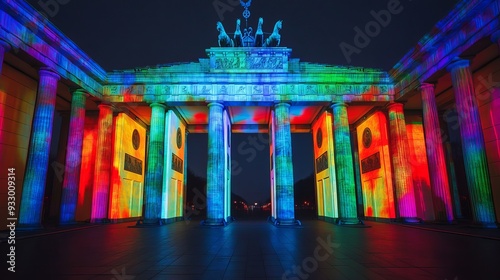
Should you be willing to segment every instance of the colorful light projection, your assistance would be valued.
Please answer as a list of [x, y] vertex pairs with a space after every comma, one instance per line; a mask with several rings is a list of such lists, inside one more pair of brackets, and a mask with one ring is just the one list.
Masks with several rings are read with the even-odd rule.
[[[20, 201], [30, 140], [32, 120], [36, 102], [37, 89], [38, 85], [37, 82], [28, 78], [23, 74], [8, 65], [3, 65], [3, 71], [0, 77], [0, 153], [1, 157], [0, 166], [1, 171], [10, 168], [15, 168], [16, 180], [16, 201]], [[0, 201], [7, 201], [8, 191], [8, 187], [0, 188]], [[4, 186], [8, 186], [7, 179], [7, 172], [0, 179], [0, 183]], [[0, 219], [6, 220], [8, 215], [7, 211], [0, 211]], [[17, 218], [19, 213], [19, 208], [17, 208], [15, 213]], [[0, 230], [7, 228], [5, 224]]]
[[40, 78], [39, 82], [38, 93], [34, 115], [29, 149], [25, 175], [22, 192], [19, 217], [19, 226], [28, 228], [33, 227], [40, 227], [42, 211], [43, 199], [45, 188], [46, 177], [48, 169], [49, 154], [52, 136], [52, 130], [56, 98], [58, 81], [60, 77], [49, 69], [40, 69], [39, 74]]
[[115, 120], [115, 129], [113, 159], [111, 177], [111, 186], [110, 193], [111, 193], [109, 218], [113, 220], [136, 217], [142, 216], [143, 196], [145, 171], [146, 129], [140, 125], [127, 115], [123, 113], [119, 113]]
[[294, 187], [293, 172], [291, 140], [290, 119], [290, 105], [286, 103], [280, 103], [275, 106], [275, 129], [274, 131], [275, 135], [274, 140], [275, 148], [276, 188], [276, 210], [277, 214], [276, 218], [280, 225], [295, 224], [294, 207]]
[[276, 208], [276, 163], [274, 157], [276, 153], [275, 148], [275, 136], [274, 131], [276, 130], [275, 123], [275, 114], [273, 109], [271, 112], [269, 123], [269, 131], [268, 129], [269, 136], [270, 158], [270, 173], [271, 201], [271, 215], [275, 220], [277, 215]]
[[339, 222], [343, 224], [356, 224], [360, 222], [357, 216], [356, 193], [354, 178], [354, 171], [352, 163], [353, 162], [350, 137], [347, 109], [347, 105], [344, 103], [336, 103], [332, 105], [333, 115], [335, 150], [335, 161], [336, 165], [339, 206]]
[[396, 199], [398, 205], [399, 217], [402, 221], [409, 222], [418, 222], [415, 203], [415, 199], [411, 167], [409, 160], [409, 150], [405, 119], [403, 108], [403, 104], [399, 103], [392, 103], [388, 105], [389, 126], [390, 137], [391, 141], [390, 150], [392, 161], [394, 175]]
[[332, 218], [330, 219], [338, 218], [337, 191], [337, 187], [334, 152], [332, 114], [326, 111], [324, 111], [312, 126], [313, 143], [314, 147], [315, 169], [317, 204], [319, 217]]
[[225, 200], [224, 195], [224, 186], [225, 168], [224, 163], [226, 155], [224, 144], [224, 105], [214, 102], [209, 104], [208, 103], [209, 113], [208, 140], [208, 154], [207, 177], [207, 218], [205, 222], [206, 225], [222, 225], [225, 223], [224, 216], [224, 204]]
[[164, 169], [165, 121], [166, 116], [165, 112], [166, 108], [163, 104], [153, 103], [151, 105], [152, 110], [148, 151], [148, 159], [146, 171], [146, 176], [144, 202], [145, 206], [143, 215], [145, 224], [157, 224], [161, 218], [162, 212], [162, 206], [163, 178]]
[[460, 119], [460, 132], [464, 157], [464, 164], [466, 167], [466, 175], [472, 204], [473, 220], [477, 223], [487, 227], [496, 227], [495, 222], [495, 217], [490, 180], [485, 150], [484, 140], [481, 127], [480, 117], [475, 97], [471, 71], [469, 60], [459, 60], [455, 61], [448, 66], [448, 70], [451, 72], [453, 89], [454, 89], [456, 104]]
[[83, 138], [84, 134], [85, 115], [86, 93], [82, 90], [76, 90], [72, 96], [69, 135], [66, 153], [64, 180], [63, 182], [60, 213], [60, 218], [59, 222], [62, 224], [67, 223], [74, 223], [75, 221], [78, 197], [80, 172], [82, 157]]
[[114, 124], [113, 117], [113, 107], [107, 104], [101, 104], [98, 106], [99, 112], [97, 135], [98, 135], [96, 157], [94, 169], [95, 170], [94, 174], [91, 217], [91, 222], [105, 222], [108, 218], [108, 212], [109, 194], [111, 173], [112, 169], [111, 162], [113, 158], [113, 128]]
[[93, 185], [95, 170], [95, 162], [97, 149], [98, 135], [97, 131], [98, 123], [98, 117], [95, 115], [90, 115], [87, 113], [85, 118], [83, 144], [81, 159], [81, 164], [78, 194], [78, 200], [76, 212], [76, 220], [80, 221], [91, 220], [92, 203]]
[[407, 117], [407, 122], [406, 127], [408, 138], [409, 153], [414, 187], [416, 208], [417, 210], [417, 216], [425, 220], [431, 221], [435, 220], [433, 200], [429, 171], [426, 149], [426, 137], [424, 134], [424, 129], [421, 120], [415, 119], [411, 117]]
[[387, 120], [385, 115], [381, 112], [377, 112], [357, 127], [357, 137], [359, 157], [359, 162], [361, 169], [361, 174], [362, 190], [364, 205], [364, 213], [366, 217], [381, 218], [396, 218], [394, 202], [391, 165], [389, 153], [389, 144], [387, 132]]
[[[430, 175], [432, 182], [432, 189], [435, 213], [435, 219], [439, 221], [453, 221], [453, 213], [448, 176], [441, 136], [441, 132], [434, 91], [434, 85], [430, 84], [423, 84], [420, 88], [422, 98], [423, 116], [423, 120], [426, 133], [426, 154], [428, 159]], [[417, 174], [413, 173], [414, 179]], [[417, 200], [418, 203], [418, 195]]]
[[166, 113], [165, 124], [165, 137], [163, 182], [163, 186], [161, 206], [161, 218], [171, 222], [183, 216], [184, 206], [185, 167], [186, 132], [186, 128], [174, 111], [171, 110]]
[[231, 221], [231, 123], [227, 109], [226, 111], [225, 109], [223, 114], [224, 122], [224, 153], [226, 156], [224, 162], [224, 168], [225, 172], [224, 179], [224, 216], [227, 222]]

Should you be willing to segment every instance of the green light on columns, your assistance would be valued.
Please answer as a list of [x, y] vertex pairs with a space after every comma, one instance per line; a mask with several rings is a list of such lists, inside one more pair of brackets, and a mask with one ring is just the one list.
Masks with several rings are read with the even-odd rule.
[[146, 174], [144, 201], [144, 219], [143, 224], [159, 224], [161, 217], [162, 197], [163, 181], [165, 133], [165, 120], [166, 106], [159, 103], [153, 103], [150, 105], [152, 109], [148, 153], [147, 157], [148, 159]]
[[351, 149], [350, 135], [347, 111], [347, 105], [344, 103], [336, 103], [332, 105], [333, 115], [334, 144], [335, 148], [334, 150], [336, 169], [338, 193], [339, 213], [339, 219], [338, 223], [343, 224], [359, 224], [360, 222], [357, 216], [356, 193], [354, 176], [352, 150]]
[[73, 92], [72, 98], [69, 135], [65, 165], [64, 179], [63, 183], [61, 199], [60, 220], [60, 224], [75, 223], [76, 210], [78, 198], [78, 193], [80, 174], [82, 150], [83, 144], [85, 117], [86, 91], [81, 90], [77, 90]]
[[39, 72], [39, 78], [38, 92], [35, 110], [33, 118], [32, 130], [26, 168], [26, 172], [24, 180], [20, 205], [19, 222], [19, 228], [37, 228], [41, 227], [41, 218], [46, 179], [52, 134], [53, 121], [59, 76], [50, 70], [42, 68]]
[[490, 180], [487, 162], [486, 153], [479, 112], [474, 92], [472, 76], [468, 60], [459, 59], [451, 63], [448, 67], [452, 77], [452, 83], [455, 95], [456, 105], [460, 121], [460, 132], [462, 143], [464, 162], [466, 169], [466, 175], [471, 201], [474, 222], [486, 227], [497, 227], [495, 223], [495, 217]]
[[286, 103], [280, 103], [275, 105], [275, 114], [276, 120], [274, 144], [275, 148], [276, 190], [276, 202], [277, 206], [276, 211], [277, 219], [280, 225], [295, 224], [294, 205], [294, 183], [293, 174], [292, 151], [291, 139], [290, 118], [290, 105]]
[[209, 112], [208, 137], [208, 154], [207, 177], [207, 218], [204, 225], [225, 225], [224, 212], [224, 189], [225, 161], [224, 136], [223, 105], [214, 101], [213, 103], [208, 104]]

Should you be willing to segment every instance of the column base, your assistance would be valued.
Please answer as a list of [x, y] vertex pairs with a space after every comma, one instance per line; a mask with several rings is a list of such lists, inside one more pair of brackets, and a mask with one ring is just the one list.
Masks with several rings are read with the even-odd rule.
[[423, 223], [423, 220], [421, 218], [415, 217], [401, 217], [394, 220], [394, 221], [398, 223], [409, 224], [419, 224]]
[[165, 224], [163, 220], [161, 219], [145, 219], [141, 220], [138, 220], [136, 223], [135, 227], [143, 228], [156, 227], [162, 226]]
[[225, 219], [208, 219], [201, 221], [201, 223], [200, 224], [204, 226], [227, 226], [228, 223], [227, 223]]
[[90, 221], [90, 223], [103, 224], [111, 223], [109, 222], [111, 221], [107, 218], [92, 218]]
[[495, 223], [476, 222], [475, 222], [470, 226], [475, 228], [492, 229], [498, 229], [499, 227], [499, 225]]
[[17, 224], [15, 227], [15, 231], [33, 231], [42, 230], [45, 228], [40, 224]]
[[364, 226], [364, 222], [361, 220], [357, 218], [337, 218], [335, 224], [343, 226]]
[[68, 226], [80, 224], [78, 222], [74, 221], [60, 221], [58, 224], [58, 226]]
[[292, 219], [282, 219], [278, 218], [276, 219], [273, 217], [269, 217], [268, 220], [270, 222], [275, 226], [280, 227], [302, 227], [302, 222], [301, 224], [300, 220]]

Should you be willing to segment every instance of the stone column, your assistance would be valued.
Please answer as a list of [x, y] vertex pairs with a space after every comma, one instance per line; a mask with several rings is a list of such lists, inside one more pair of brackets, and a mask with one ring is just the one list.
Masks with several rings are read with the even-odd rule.
[[290, 119], [290, 105], [286, 103], [280, 103], [275, 105], [275, 116], [276, 120], [275, 127], [275, 153], [276, 183], [276, 215], [277, 222], [281, 225], [292, 225], [296, 223], [294, 213], [294, 183], [293, 174], [292, 151]]
[[63, 224], [74, 223], [75, 219], [78, 196], [82, 150], [84, 133], [85, 115], [86, 92], [80, 89], [73, 92], [72, 99], [70, 120], [69, 135], [66, 151], [66, 155], [64, 175], [61, 200], [60, 217], [60, 223]]
[[4, 58], [4, 54], [10, 50], [10, 44], [9, 44], [5, 41], [1, 39], [0, 40], [0, 74], [2, 73], [2, 69]]
[[420, 90], [422, 98], [423, 114], [423, 119], [425, 134], [426, 149], [432, 189], [434, 210], [435, 210], [435, 217], [437, 221], [448, 222], [453, 220], [453, 210], [450, 191], [447, 169], [441, 136], [441, 132], [434, 91], [434, 85], [430, 84], [422, 84]]
[[495, 222], [495, 215], [492, 198], [492, 193], [485, 150], [485, 147], [478, 107], [475, 98], [474, 88], [469, 61], [460, 59], [453, 62], [447, 67], [451, 74], [456, 103], [457, 111], [459, 115], [460, 125], [460, 130], [467, 181], [470, 195], [474, 222], [483, 226], [490, 227], [496, 227]]
[[224, 218], [224, 174], [225, 170], [224, 165], [225, 160], [224, 147], [224, 137], [223, 114], [224, 107], [221, 103], [213, 102], [208, 104], [209, 112], [208, 139], [208, 154], [207, 177], [207, 219], [205, 222], [206, 225], [223, 225], [226, 223]]
[[164, 159], [165, 135], [165, 122], [166, 106], [159, 103], [152, 103], [151, 106], [152, 110], [151, 117], [150, 133], [147, 160], [148, 158], [147, 165], [145, 185], [144, 204], [143, 224], [150, 225], [157, 225], [161, 224], [162, 193], [163, 185]]
[[52, 135], [53, 122], [59, 75], [48, 69], [41, 69], [39, 72], [39, 79], [38, 92], [33, 119], [31, 136], [24, 181], [20, 206], [19, 223], [19, 227], [30, 228], [37, 228], [41, 227], [41, 219], [46, 179]]
[[92, 201], [91, 222], [93, 223], [108, 222], [108, 210], [110, 186], [110, 180], [112, 167], [113, 127], [113, 107], [108, 104], [99, 104], [98, 134], [97, 147], [95, 163], [95, 168], [93, 188]]
[[360, 222], [357, 217], [356, 192], [354, 179], [353, 160], [351, 146], [350, 135], [347, 111], [347, 105], [344, 103], [336, 103], [332, 105], [333, 115], [334, 145], [334, 150], [337, 180], [339, 217], [338, 224], [359, 224]]
[[396, 197], [397, 208], [399, 212], [399, 219], [403, 222], [418, 222], [419, 220], [417, 216], [414, 189], [411, 167], [409, 159], [409, 147], [406, 128], [405, 118], [403, 108], [403, 104], [399, 103], [391, 103], [388, 107], [389, 122], [390, 128], [390, 152], [392, 160]]

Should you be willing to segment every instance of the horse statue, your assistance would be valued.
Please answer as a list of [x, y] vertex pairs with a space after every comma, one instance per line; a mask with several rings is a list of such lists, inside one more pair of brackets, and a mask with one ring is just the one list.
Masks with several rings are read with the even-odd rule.
[[240, 27], [241, 22], [240, 19], [237, 19], [236, 24], [236, 29], [234, 35], [234, 47], [242, 47], [243, 45], [243, 38], [242, 33]]
[[221, 22], [219, 21], [216, 26], [218, 31], [219, 31], [218, 41], [219, 47], [234, 47], [234, 43], [232, 39], [228, 36]]
[[280, 21], [277, 21], [274, 27], [273, 33], [268, 37], [264, 43], [263, 47], [278, 47], [280, 44], [281, 36], [279, 33], [279, 32], [282, 28], [282, 20], [278, 20]]
[[259, 18], [257, 30], [255, 34], [255, 46], [258, 47], [262, 47], [264, 43], [264, 34], [262, 29], [263, 23], [263, 18]]

